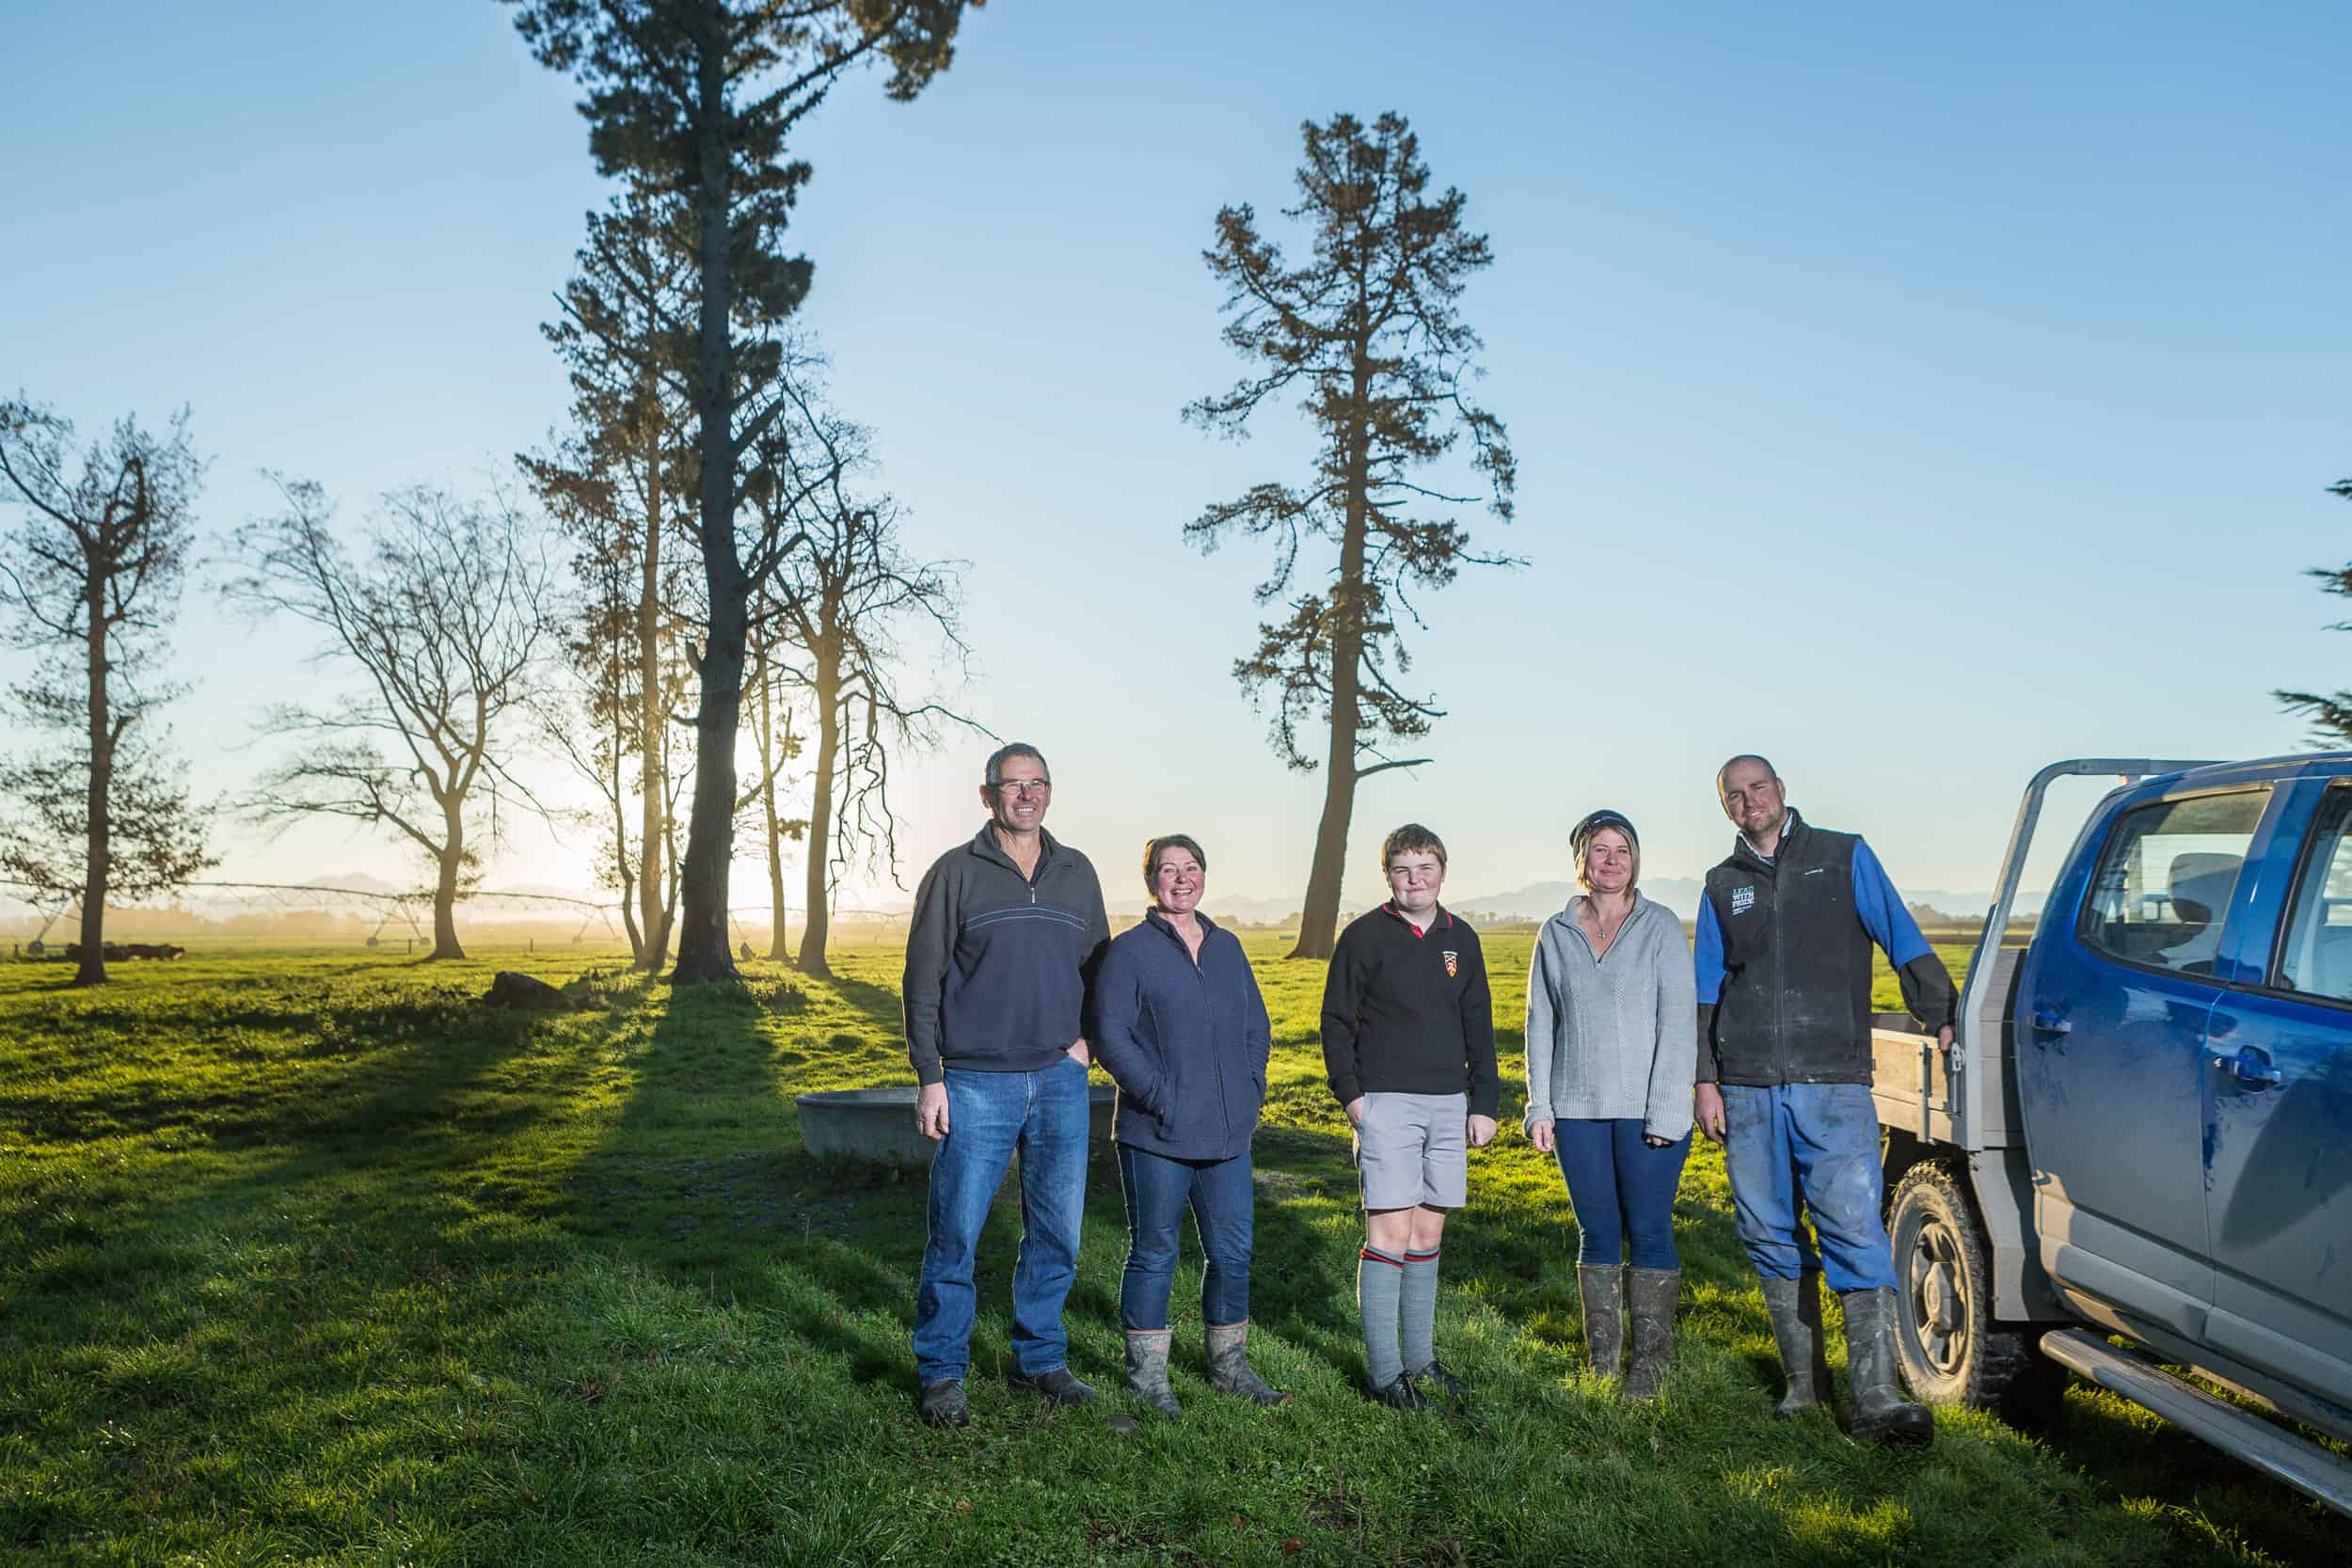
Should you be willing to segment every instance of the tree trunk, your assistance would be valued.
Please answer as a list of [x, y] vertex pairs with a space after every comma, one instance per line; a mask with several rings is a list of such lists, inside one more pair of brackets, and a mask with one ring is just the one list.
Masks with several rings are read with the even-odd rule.
[[87, 614], [87, 691], [89, 759], [87, 803], [87, 832], [85, 882], [80, 919], [80, 949], [74, 983], [77, 987], [106, 984], [103, 932], [108, 884], [110, 840], [109, 801], [115, 736], [111, 732], [103, 580], [93, 562], [84, 614]]
[[674, 984], [733, 980], [738, 974], [727, 942], [728, 891], [737, 788], [735, 753], [746, 641], [748, 588], [735, 544], [730, 315], [730, 163], [725, 135], [724, 46], [717, 37], [704, 37], [697, 62], [697, 111], [693, 124], [699, 165], [692, 194], [698, 230], [701, 290], [696, 396], [700, 465], [699, 528], [708, 602], [707, 638], [700, 663], [694, 790], [681, 879], [681, 906]]
[[827, 957], [831, 888], [829, 884], [830, 842], [834, 816], [834, 796], [841, 734], [840, 656], [836, 647], [812, 649], [815, 699], [819, 726], [818, 750], [815, 767], [806, 843], [806, 879], [804, 926], [799, 959], [800, 970], [812, 975], [831, 976]]
[[454, 907], [463, 860], [463, 818], [454, 807], [444, 806], [445, 830], [434, 898], [434, 941], [428, 960], [463, 959], [466, 956], [458, 941], [454, 921]]
[[1344, 862], [1357, 783], [1355, 753], [1359, 718], [1357, 660], [1360, 656], [1361, 634], [1349, 625], [1334, 634], [1331, 727], [1326, 762], [1327, 787], [1303, 907], [1299, 936], [1289, 958], [1328, 958], [1334, 949], [1343, 885]]
[[[1347, 435], [1350, 444], [1340, 569], [1332, 593], [1330, 733], [1325, 764], [1327, 790], [1304, 902], [1298, 941], [1288, 958], [1328, 959], [1335, 946], [1343, 882], [1344, 861], [1358, 780], [1356, 753], [1360, 721], [1359, 693], [1363, 634], [1362, 598], [1367, 549], [1367, 434], [1359, 418]], [[1364, 349], [1358, 350], [1354, 404], [1360, 410], [1370, 387]]]
[[644, 522], [640, 599], [636, 613], [642, 797], [640, 833], [642, 847], [637, 894], [644, 941], [637, 953], [636, 968], [657, 972], [666, 960], [669, 935], [663, 862], [666, 767], [666, 709], [660, 633], [660, 558], [662, 525], [661, 461], [665, 445], [658, 420], [646, 455], [648, 499]]
[[768, 958], [777, 961], [791, 961], [787, 938], [787, 911], [782, 860], [782, 833], [777, 803], [776, 776], [791, 750], [790, 709], [787, 708], [784, 738], [779, 746], [774, 731], [771, 686], [763, 658], [758, 690], [762, 767], [762, 797], [771, 911], [771, 935]]
[[628, 837], [621, 752], [615, 745], [611, 784], [615, 841], [615, 868], [622, 885], [621, 914], [632, 954], [632, 967], [644, 967], [646, 946], [637, 920], [635, 903], [630, 894], [635, 885], [628, 856]]

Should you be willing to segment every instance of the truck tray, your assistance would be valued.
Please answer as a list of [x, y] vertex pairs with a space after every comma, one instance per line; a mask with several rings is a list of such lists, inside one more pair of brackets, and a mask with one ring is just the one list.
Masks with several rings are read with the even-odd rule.
[[[2003, 946], [1994, 958], [1993, 995], [1997, 1023], [1987, 1041], [1965, 1022], [1953, 1057], [1947, 1059], [1906, 1014], [1875, 1014], [1872, 1039], [1874, 1058], [1873, 1097], [1882, 1125], [1913, 1134], [1925, 1142], [1956, 1145], [1974, 1150], [1997, 1148], [2022, 1143], [2024, 1126], [2013, 1069], [2013, 1037], [2010, 1019], [2025, 947]], [[1969, 1072], [1991, 1075], [1991, 1080], [1974, 1086], [1974, 1100], [1966, 1077]], [[1973, 1114], [1982, 1125], [1966, 1125]]]

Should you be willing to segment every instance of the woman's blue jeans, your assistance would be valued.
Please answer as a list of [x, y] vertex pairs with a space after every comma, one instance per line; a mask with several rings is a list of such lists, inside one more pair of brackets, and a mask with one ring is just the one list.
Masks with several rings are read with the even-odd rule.
[[1012, 1282], [1011, 1354], [1015, 1371], [1034, 1376], [1065, 1367], [1067, 1340], [1060, 1315], [1074, 1275], [1080, 1240], [1089, 1120], [1088, 1069], [1068, 1057], [1035, 1072], [945, 1071], [951, 1129], [935, 1152], [929, 1178], [929, 1237], [923, 1259], [913, 1342], [920, 1382], [965, 1378], [976, 1308], [975, 1253], [993, 1201], [1016, 1148], [1020, 1153], [1023, 1230]]
[[1168, 1328], [1183, 1214], [1190, 1207], [1207, 1259], [1200, 1299], [1203, 1323], [1230, 1326], [1248, 1317], [1248, 1279], [1253, 1242], [1254, 1195], [1250, 1154], [1216, 1161], [1178, 1161], [1121, 1144], [1116, 1148], [1132, 1235], [1120, 1291], [1122, 1326], [1132, 1331]]
[[1650, 1148], [1645, 1140], [1642, 1118], [1563, 1118], [1554, 1122], [1555, 1150], [1581, 1230], [1580, 1264], [1612, 1267], [1621, 1263], [1629, 1242], [1632, 1267], [1671, 1270], [1679, 1268], [1672, 1224], [1673, 1202], [1690, 1146], [1689, 1135], [1664, 1148]]

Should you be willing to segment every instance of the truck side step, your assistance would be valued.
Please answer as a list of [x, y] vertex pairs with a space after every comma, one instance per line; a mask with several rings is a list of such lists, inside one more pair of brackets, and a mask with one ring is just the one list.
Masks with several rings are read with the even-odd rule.
[[2217, 1398], [2142, 1357], [2081, 1330], [2068, 1329], [2050, 1331], [2040, 1340], [2043, 1353], [2076, 1373], [2148, 1410], [2346, 1516], [2352, 1516], [2352, 1463], [2264, 1418]]

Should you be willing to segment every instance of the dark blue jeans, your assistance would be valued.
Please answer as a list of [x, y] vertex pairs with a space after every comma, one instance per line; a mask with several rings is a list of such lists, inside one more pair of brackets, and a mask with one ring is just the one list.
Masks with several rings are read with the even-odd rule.
[[[1794, 1084], [1767, 1087], [1722, 1085], [1727, 1121], [1726, 1168], [1734, 1202], [1737, 1233], [1760, 1276], [1789, 1279], [1819, 1267], [1831, 1289], [1839, 1292], [1895, 1286], [1891, 1251], [1881, 1212], [1883, 1182], [1880, 1125], [1868, 1085]], [[1797, 1214], [1801, 1198], [1819, 1238], [1819, 1257]]]
[[923, 1258], [913, 1342], [919, 1380], [926, 1384], [967, 1375], [969, 1340], [976, 1315], [975, 1254], [990, 1208], [1016, 1148], [1020, 1152], [1023, 1230], [1012, 1282], [1011, 1354], [1016, 1371], [1031, 1376], [1065, 1367], [1067, 1340], [1060, 1315], [1075, 1272], [1082, 1219], [1089, 1125], [1088, 1070], [1067, 1057], [1036, 1072], [945, 1071], [951, 1129], [935, 1152], [930, 1177], [927, 1246]]
[[1122, 1327], [1133, 1331], [1167, 1328], [1183, 1215], [1188, 1206], [1193, 1213], [1207, 1260], [1200, 1303], [1204, 1324], [1229, 1325], [1247, 1321], [1254, 1222], [1252, 1165], [1248, 1152], [1222, 1161], [1178, 1161], [1121, 1144], [1116, 1148], [1132, 1235], [1120, 1294]]
[[1690, 1146], [1690, 1135], [1665, 1148], [1651, 1148], [1645, 1142], [1642, 1118], [1565, 1118], [1554, 1122], [1555, 1150], [1581, 1230], [1580, 1264], [1616, 1267], [1629, 1243], [1632, 1267], [1673, 1270], [1679, 1266], [1672, 1230], [1673, 1202]]

